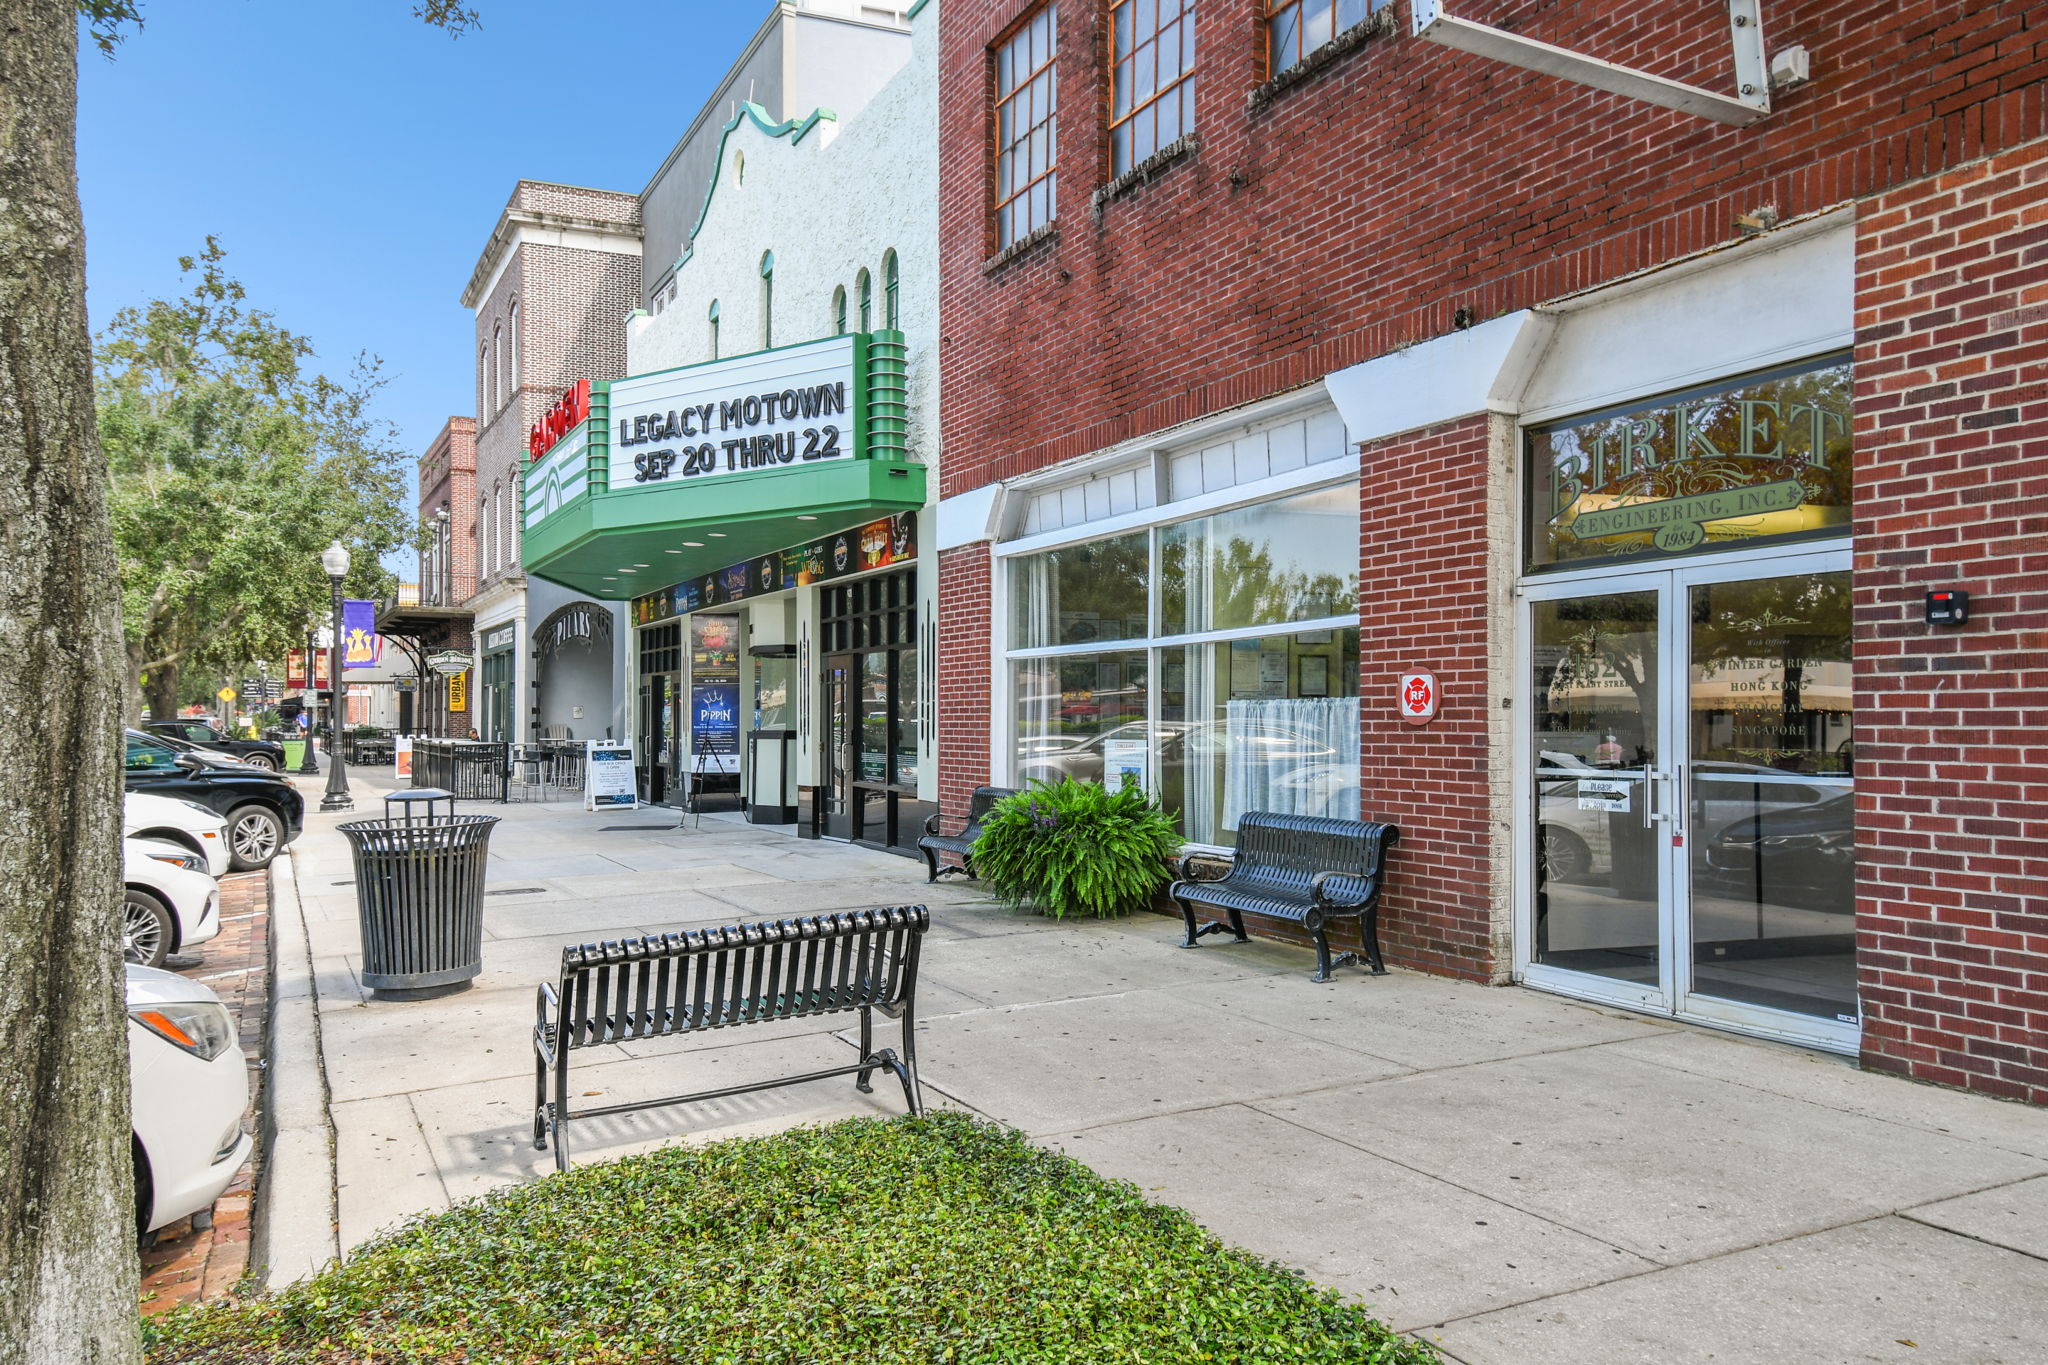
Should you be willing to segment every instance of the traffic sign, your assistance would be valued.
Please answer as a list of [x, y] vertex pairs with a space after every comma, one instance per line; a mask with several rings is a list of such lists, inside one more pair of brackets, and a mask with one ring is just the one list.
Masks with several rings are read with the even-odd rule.
[[237, 695], [236, 691], [232, 688], [223, 686], [216, 694], [219, 700], [226, 702], [230, 702], [234, 700]]

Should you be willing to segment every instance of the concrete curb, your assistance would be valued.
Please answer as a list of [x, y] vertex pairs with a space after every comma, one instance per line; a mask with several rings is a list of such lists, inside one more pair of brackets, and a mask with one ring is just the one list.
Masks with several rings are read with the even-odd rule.
[[267, 1157], [257, 1195], [251, 1266], [260, 1283], [271, 1289], [305, 1277], [338, 1259], [335, 1146], [320, 1030], [317, 985], [312, 972], [309, 938], [290, 851], [273, 862], [271, 929], [274, 959], [263, 1126]]

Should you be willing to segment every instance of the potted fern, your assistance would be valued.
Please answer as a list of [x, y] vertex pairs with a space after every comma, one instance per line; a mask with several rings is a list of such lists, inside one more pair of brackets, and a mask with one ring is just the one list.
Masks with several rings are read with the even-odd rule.
[[1055, 784], [1036, 780], [1031, 787], [998, 802], [985, 820], [972, 854], [974, 868], [989, 889], [1015, 909], [1030, 905], [1055, 918], [1122, 916], [1147, 905], [1167, 876], [1167, 865], [1181, 845], [1171, 819], [1134, 783], [1112, 790], [1096, 783], [1065, 778]]

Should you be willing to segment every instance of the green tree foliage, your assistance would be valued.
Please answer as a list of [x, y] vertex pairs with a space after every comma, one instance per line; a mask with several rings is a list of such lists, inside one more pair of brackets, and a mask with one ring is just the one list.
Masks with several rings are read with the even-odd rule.
[[147, 674], [152, 706], [176, 705], [179, 674], [233, 675], [250, 660], [275, 659], [306, 636], [309, 619], [327, 612], [329, 585], [317, 562], [320, 551], [337, 538], [352, 551], [348, 593], [364, 597], [389, 589], [379, 558], [415, 537], [406, 461], [389, 428], [370, 417], [367, 406], [380, 384], [374, 360], [360, 360], [345, 383], [308, 370], [312, 344], [247, 303], [243, 287], [226, 273], [222, 247], [210, 238], [202, 254], [179, 261], [192, 284], [187, 294], [119, 312], [97, 347], [97, 412], [112, 481], [109, 501], [120, 560], [131, 702]]
[[1127, 783], [1114, 792], [1099, 784], [1067, 778], [1058, 783], [1036, 782], [1028, 789], [998, 802], [987, 817], [972, 853], [974, 869], [995, 894], [1017, 907], [1032, 903], [1053, 917], [1117, 917], [1141, 908], [1167, 879], [1167, 864], [1181, 846], [1172, 821], [1136, 784]]

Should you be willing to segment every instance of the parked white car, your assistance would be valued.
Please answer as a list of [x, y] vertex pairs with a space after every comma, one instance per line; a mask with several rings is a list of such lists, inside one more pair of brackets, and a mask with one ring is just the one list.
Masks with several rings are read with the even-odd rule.
[[220, 929], [218, 884], [210, 874], [192, 867], [175, 865], [169, 857], [195, 862], [198, 856], [175, 846], [152, 840], [123, 839], [124, 871], [123, 954], [127, 962], [157, 968], [171, 953], [182, 951], [217, 936]]
[[148, 1234], [176, 1220], [209, 1209], [250, 1155], [254, 1141], [241, 1129], [250, 1091], [247, 1069], [230, 1014], [208, 987], [168, 972], [129, 965], [126, 986], [131, 1073], [132, 1139], [139, 1233]]
[[187, 848], [205, 859], [205, 871], [216, 877], [228, 872], [232, 853], [226, 833], [227, 822], [221, 814], [196, 802], [137, 791], [124, 794], [123, 836], [160, 840]]

